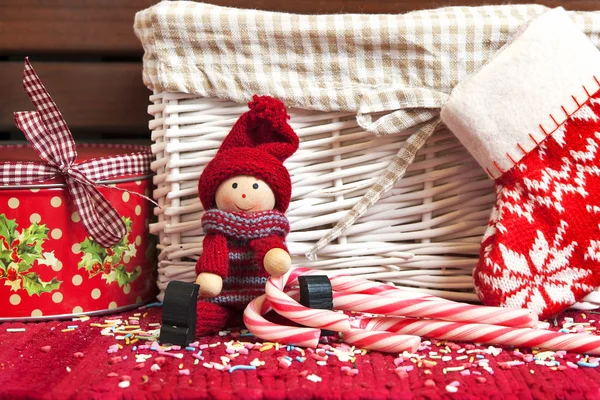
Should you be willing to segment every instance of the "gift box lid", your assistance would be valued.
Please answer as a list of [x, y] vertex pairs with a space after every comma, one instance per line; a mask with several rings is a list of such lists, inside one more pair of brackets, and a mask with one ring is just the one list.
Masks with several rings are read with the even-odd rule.
[[[86, 165], [92, 161], [107, 161], [106, 166], [110, 168], [110, 162], [118, 158], [125, 167], [116, 168], [109, 180], [95, 180], [92, 176], [88, 176], [92, 181], [109, 183], [116, 180], [140, 178], [148, 177], [152, 173], [150, 165], [153, 158], [150, 146], [126, 144], [85, 143], [77, 145], [77, 158], [74, 165]], [[34, 149], [28, 144], [8, 144], [0, 146], [0, 173], [16, 173], [17, 169], [8, 166], [20, 166], [19, 172], [28, 164], [42, 165], [46, 164], [40, 158]], [[64, 183], [64, 178], [60, 174], [55, 177], [38, 183], [40, 185], [54, 185]], [[135, 163], [139, 166], [134, 173], [130, 173], [127, 165]], [[0, 185], [0, 189], [10, 187], [14, 185]]]

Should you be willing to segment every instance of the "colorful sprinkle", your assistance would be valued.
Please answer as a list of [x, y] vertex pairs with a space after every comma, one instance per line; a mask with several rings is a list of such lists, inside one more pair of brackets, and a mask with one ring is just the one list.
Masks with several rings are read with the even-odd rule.
[[249, 364], [256, 367], [264, 366], [265, 365], [265, 361], [262, 361], [257, 358], [256, 358]]
[[458, 387], [450, 385], [447, 385], [445, 388], [446, 391], [451, 393], [455, 393], [458, 392]]
[[229, 367], [229, 372], [232, 373], [237, 370], [256, 370], [257, 367], [254, 365], [238, 365], [234, 366], [233, 365], [230, 369]]
[[153, 302], [155, 303], [150, 303], [144, 306], [140, 307], [140, 309], [151, 308], [157, 307], [161, 307], [163, 304], [160, 302]]
[[581, 361], [579, 361], [578, 360], [577, 365], [581, 367], [596, 368], [600, 365], [599, 364], [597, 361], [593, 363]]

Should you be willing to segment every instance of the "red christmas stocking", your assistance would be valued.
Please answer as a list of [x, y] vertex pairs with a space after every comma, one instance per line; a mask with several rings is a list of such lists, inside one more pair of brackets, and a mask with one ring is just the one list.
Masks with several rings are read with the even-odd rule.
[[571, 306], [600, 285], [600, 93], [600, 53], [570, 19], [565, 11], [559, 7], [534, 19], [483, 68], [455, 88], [448, 103], [442, 110], [442, 119], [496, 183], [496, 203], [481, 245], [480, 259], [473, 275], [477, 293], [485, 304], [532, 309], [542, 318], [550, 317]]

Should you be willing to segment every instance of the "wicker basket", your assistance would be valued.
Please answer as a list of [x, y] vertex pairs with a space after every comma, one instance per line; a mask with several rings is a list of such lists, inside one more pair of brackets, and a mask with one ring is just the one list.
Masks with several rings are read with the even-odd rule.
[[[355, 111], [328, 111], [316, 106], [290, 108], [290, 123], [300, 138], [300, 150], [285, 163], [291, 174], [293, 186], [292, 201], [287, 214], [293, 228], [287, 239], [294, 264], [321, 269], [336, 269], [460, 301], [476, 301], [471, 274], [478, 258], [480, 243], [495, 199], [492, 181], [446, 128], [440, 126], [419, 153], [403, 178], [339, 238], [321, 251], [317, 260], [309, 262], [303, 255], [321, 238], [360, 200], [397, 153], [401, 145], [411, 133], [410, 129], [397, 134], [377, 136], [358, 125]], [[189, 90], [192, 94], [180, 93], [177, 79], [162, 85], [148, 75], [162, 75], [162, 67], [148, 57], [145, 61], [145, 81], [154, 91], [148, 112], [155, 118], [149, 123], [152, 133], [156, 190], [153, 195], [161, 207], [155, 209], [159, 221], [151, 226], [151, 231], [159, 236], [159, 287], [162, 293], [171, 279], [194, 281], [196, 261], [202, 250], [203, 233], [200, 222], [203, 211], [197, 192], [197, 181], [204, 167], [215, 155], [223, 139], [237, 119], [248, 108], [242, 100], [248, 93], [223, 95], [217, 90]], [[139, 32], [149, 27], [147, 22], [163, 10], [155, 8], [154, 13], [137, 18], [136, 31], [142, 39], [148, 56], [151, 39]], [[578, 307], [590, 309], [600, 306], [600, 293], [594, 292]], [[181, 16], [188, 10], [172, 9], [183, 5], [169, 5], [169, 11]], [[285, 100], [288, 105], [299, 106], [298, 102]], [[470, 71], [462, 71], [453, 78], [457, 79]], [[276, 90], [260, 93], [277, 95]]]
[[[308, 262], [303, 254], [358, 201], [397, 152], [402, 135], [375, 137], [358, 126], [354, 115], [349, 113], [329, 113], [292, 109], [290, 123], [301, 139], [300, 150], [285, 163], [292, 177], [293, 189], [292, 200], [287, 214], [292, 228], [287, 240], [295, 264], [324, 269], [349, 269], [351, 273], [404, 285], [431, 289], [434, 293], [457, 299], [474, 300], [471, 272], [477, 260], [480, 238], [484, 231], [494, 199], [492, 183], [454, 137], [444, 128], [437, 132], [401, 181], [361, 219], [333, 244], [323, 250], [316, 261]], [[150, 97], [154, 104], [149, 110], [156, 118], [151, 122], [156, 158], [152, 168], [157, 172], [155, 197], [164, 209], [158, 211], [159, 222], [151, 226], [151, 231], [160, 236], [159, 287], [163, 290], [170, 279], [194, 280], [195, 259], [202, 250], [201, 207], [197, 193], [197, 182], [204, 166], [214, 157], [222, 141], [246, 106], [226, 101], [174, 94], [158, 94]]]

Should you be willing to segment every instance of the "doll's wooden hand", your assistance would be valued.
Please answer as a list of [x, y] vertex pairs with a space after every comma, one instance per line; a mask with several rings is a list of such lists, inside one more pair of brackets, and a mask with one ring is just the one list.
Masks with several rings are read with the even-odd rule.
[[273, 248], [266, 253], [263, 260], [264, 267], [269, 275], [277, 277], [283, 275], [288, 272], [291, 266], [291, 258], [289, 254], [284, 250], [280, 248]]
[[199, 274], [196, 280], [196, 282], [200, 287], [199, 291], [200, 297], [209, 298], [215, 297], [219, 295], [222, 289], [223, 283], [222, 278], [218, 275], [211, 273], [204, 272]]

